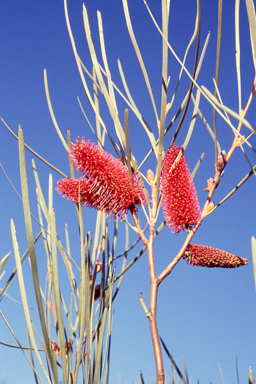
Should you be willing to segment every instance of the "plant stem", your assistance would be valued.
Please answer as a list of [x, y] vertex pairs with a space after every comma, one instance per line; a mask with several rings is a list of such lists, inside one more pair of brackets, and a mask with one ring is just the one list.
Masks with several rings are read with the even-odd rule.
[[154, 353], [155, 358], [157, 379], [157, 384], [164, 384], [165, 378], [163, 363], [161, 348], [158, 331], [156, 317], [157, 297], [159, 282], [157, 277], [155, 273], [154, 256], [153, 246], [154, 236], [155, 223], [155, 219], [152, 219], [150, 225], [150, 234], [149, 239], [147, 245], [148, 257], [150, 277], [151, 286], [150, 299], [150, 307], [148, 316]]

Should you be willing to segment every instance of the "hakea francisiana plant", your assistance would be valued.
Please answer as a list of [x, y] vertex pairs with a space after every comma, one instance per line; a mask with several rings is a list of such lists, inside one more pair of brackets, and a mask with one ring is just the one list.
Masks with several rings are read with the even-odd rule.
[[78, 203], [80, 198], [81, 203], [89, 207], [106, 212], [109, 216], [113, 214], [115, 218], [122, 217], [132, 208], [146, 204], [145, 197], [141, 185], [137, 176], [132, 173], [132, 185], [131, 187], [128, 169], [120, 160], [115, 158], [99, 146], [89, 140], [86, 142], [84, 138], [78, 138], [75, 144], [71, 143], [71, 148], [69, 152], [70, 157], [76, 169], [82, 172], [83, 176], [77, 179], [73, 179], [65, 178], [58, 181], [58, 186], [57, 191], [69, 200]]
[[199, 266], [211, 268], [235, 268], [244, 265], [248, 264], [248, 259], [240, 257], [222, 250], [217, 249], [207, 246], [195, 244], [190, 244], [187, 248], [184, 254], [183, 259], [187, 258], [186, 262], [195, 266]]
[[180, 231], [186, 228], [190, 228], [197, 223], [201, 215], [201, 210], [198, 201], [197, 195], [191, 174], [184, 154], [181, 157], [173, 167], [173, 165], [179, 153], [181, 148], [173, 144], [169, 149], [164, 159], [161, 181], [162, 203], [164, 217], [167, 225], [175, 234], [179, 234]]

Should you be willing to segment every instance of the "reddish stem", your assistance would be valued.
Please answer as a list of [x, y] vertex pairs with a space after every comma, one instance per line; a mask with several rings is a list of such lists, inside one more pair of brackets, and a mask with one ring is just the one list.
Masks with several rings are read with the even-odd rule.
[[161, 348], [158, 331], [157, 325], [156, 314], [157, 301], [157, 297], [159, 282], [157, 277], [155, 273], [154, 256], [153, 245], [155, 224], [155, 220], [152, 220], [150, 226], [150, 234], [149, 239], [147, 244], [148, 258], [150, 277], [151, 286], [150, 299], [150, 307], [148, 316], [154, 353], [155, 358], [157, 379], [157, 384], [164, 384], [165, 378]]
[[159, 280], [155, 273], [154, 252], [153, 247], [155, 226], [156, 220], [152, 212], [156, 210], [154, 210], [156, 202], [154, 197], [155, 197], [156, 184], [155, 179], [150, 182], [152, 190], [152, 205], [150, 223], [150, 232], [149, 239], [146, 238], [140, 226], [140, 223], [135, 210], [131, 211], [132, 215], [136, 228], [137, 232], [141, 238], [144, 244], [147, 248], [149, 269], [151, 287], [150, 296], [150, 307], [149, 311], [147, 315], [149, 322], [150, 329], [155, 359], [157, 380], [157, 384], [164, 384], [165, 378], [162, 355], [160, 341], [158, 332], [156, 316], [157, 298], [158, 288], [159, 284]]

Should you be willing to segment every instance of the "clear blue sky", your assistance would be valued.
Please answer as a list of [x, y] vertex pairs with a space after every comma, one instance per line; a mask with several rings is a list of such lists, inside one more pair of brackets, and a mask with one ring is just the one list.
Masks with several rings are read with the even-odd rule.
[[[189, 266], [182, 260], [159, 288], [158, 313], [159, 332], [179, 366], [183, 368], [182, 353], [185, 357], [191, 384], [221, 382], [218, 366], [220, 362], [225, 383], [237, 383], [236, 357], [238, 361], [239, 383], [247, 382], [249, 363], [256, 373], [256, 305], [250, 244], [252, 235], [256, 236], [255, 176], [253, 177], [224, 204], [204, 221], [193, 242], [219, 248], [249, 259], [249, 266], [232, 270], [208, 269]], [[21, 2], [10, 0], [0, 5], [0, 115], [17, 134], [20, 123], [27, 144], [65, 173], [69, 173], [67, 155], [54, 129], [48, 109], [44, 90], [43, 69], [47, 70], [51, 97], [56, 117], [64, 136], [69, 127], [74, 141], [77, 136], [95, 140], [81, 112], [77, 100], [78, 95], [92, 124], [95, 120], [83, 90], [66, 28], [62, 1], [31, 1]], [[148, 323], [139, 301], [139, 292], [143, 293], [144, 302], [149, 306], [149, 277], [146, 253], [124, 277], [120, 293], [114, 304], [114, 316], [111, 358], [110, 383], [139, 383], [139, 371], [143, 372], [146, 383], [151, 383], [155, 375], [154, 359]], [[95, 47], [99, 55], [98, 31], [96, 11], [100, 10], [102, 14], [106, 48], [113, 81], [122, 89], [116, 58], [120, 58], [131, 93], [141, 112], [156, 134], [157, 129], [150, 101], [142, 75], [126, 29], [121, 0], [108, 1], [86, 1]], [[148, 72], [158, 109], [160, 114], [161, 76], [161, 39], [148, 14], [142, 1], [130, 1], [129, 6], [135, 33]], [[234, 24], [234, 3], [224, 1], [223, 16], [223, 36], [220, 72], [220, 91], [224, 104], [237, 111], [238, 105], [235, 59]], [[22, 205], [1, 171], [0, 178], [1, 211], [0, 220], [0, 259], [11, 250], [10, 217], [15, 221], [21, 255], [27, 247], [23, 221]], [[189, 167], [193, 169], [202, 152], [206, 152], [204, 160], [194, 180], [201, 208], [206, 200], [206, 180], [214, 176], [214, 144], [201, 120], [197, 118], [194, 133], [186, 152]], [[193, 31], [196, 12], [196, 1], [173, 1], [171, 3], [170, 30], [169, 40], [181, 60]], [[212, 33], [198, 82], [214, 92], [212, 79], [215, 73], [217, 1], [202, 1], [201, 50], [208, 31]], [[0, 384], [33, 382], [33, 374], [22, 352], [0, 346]], [[245, 4], [242, 0], [240, 21], [241, 33], [242, 102], [244, 107], [252, 87], [254, 75]], [[54, 192], [54, 203], [59, 236], [64, 239], [64, 224], [68, 223], [72, 240], [73, 257], [79, 261], [79, 241], [74, 206]], [[17, 143], [1, 122], [0, 139], [0, 161], [17, 189], [20, 193], [18, 150]], [[249, 172], [250, 168], [242, 152], [237, 149], [226, 169], [224, 177], [213, 199], [217, 203]], [[155, 242], [156, 272], [160, 273], [177, 253], [185, 238], [184, 232], [177, 237], [166, 227]], [[70, 19], [79, 54], [87, 67], [91, 69], [82, 17], [82, 2], [68, 1]], [[5, 297], [1, 302], [0, 307], [23, 345], [27, 345], [26, 329], [22, 307]], [[130, 138], [132, 151], [140, 163], [151, 146], [139, 124], [130, 111]], [[230, 128], [218, 117], [218, 137], [222, 149], [229, 150], [233, 137]], [[31, 154], [26, 152], [32, 211], [37, 216], [35, 184], [31, 168]], [[168, 102], [175, 88], [179, 66], [170, 53], [169, 69], [170, 81]], [[173, 109], [169, 113], [167, 121], [172, 118], [184, 96], [189, 82], [184, 74]], [[49, 169], [36, 158], [36, 164], [46, 194]], [[0, 323], [0, 340], [16, 344], [1, 318]], [[161, 2], [152, 0], [148, 3], [157, 21], [161, 23]], [[212, 109], [202, 97], [200, 107], [212, 128]], [[190, 106], [183, 129], [175, 144], [182, 145], [192, 114]], [[0, 283], [1, 288], [15, 266], [13, 251], [6, 267], [6, 275]], [[256, 128], [256, 102], [255, 99], [246, 118]], [[7, 293], [20, 302], [17, 278]], [[114, 136], [113, 124], [101, 100], [101, 109], [106, 123]], [[95, 229], [90, 226], [95, 212], [85, 209], [87, 220], [86, 231]], [[31, 286], [30, 270], [27, 260], [24, 265], [27, 287]], [[125, 103], [119, 99], [118, 104], [120, 118], [123, 122]], [[171, 366], [163, 352], [167, 379], [171, 375]], [[188, 56], [188, 69], [193, 69], [194, 46]], [[38, 266], [43, 272], [46, 264], [44, 250]], [[254, 165], [256, 154], [244, 147], [249, 158]], [[121, 234], [116, 255], [122, 251], [124, 242]], [[155, 168], [153, 156], [143, 170]], [[172, 135], [170, 131], [165, 140], [165, 149], [169, 145]], [[139, 252], [138, 248], [129, 255], [129, 262]], [[60, 175], [53, 172], [55, 186]], [[31, 306], [36, 304], [31, 294]], [[254, 137], [251, 142], [256, 148], [256, 141]], [[107, 149], [111, 150], [110, 143], [106, 142]], [[35, 226], [34, 236], [40, 229]], [[243, 128], [244, 135], [250, 132]], [[160, 214], [159, 225], [163, 218]]]

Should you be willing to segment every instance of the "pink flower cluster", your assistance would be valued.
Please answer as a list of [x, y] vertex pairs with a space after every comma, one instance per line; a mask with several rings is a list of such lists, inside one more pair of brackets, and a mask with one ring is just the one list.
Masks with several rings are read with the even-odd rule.
[[177, 235], [180, 231], [195, 225], [200, 218], [201, 212], [194, 184], [184, 154], [181, 157], [173, 167], [173, 165], [179, 153], [181, 148], [173, 144], [165, 156], [162, 171], [161, 183], [162, 203], [164, 217], [168, 227], [172, 229]]
[[95, 208], [105, 212], [109, 215], [113, 214], [116, 218], [119, 216], [123, 217], [131, 207], [146, 205], [145, 197], [140, 183], [138, 178], [134, 173], [132, 176], [132, 188], [131, 186], [127, 167], [123, 165], [120, 160], [115, 158], [103, 149], [88, 140], [86, 143], [84, 137], [82, 139], [76, 139], [76, 144], [72, 144], [70, 152], [70, 157], [77, 170], [82, 172], [83, 176], [75, 180], [66, 178], [58, 181], [58, 186], [57, 191], [69, 200], [71, 200], [75, 203], [79, 203], [79, 187], [80, 189], [80, 199], [81, 203], [86, 205], [91, 208]]
[[186, 263], [191, 264], [196, 266], [200, 266], [212, 268], [216, 267], [223, 268], [235, 268], [244, 265], [248, 264], [248, 259], [239, 257], [225, 251], [206, 246], [194, 244], [190, 244], [187, 248], [183, 257], [184, 259], [187, 258]]

